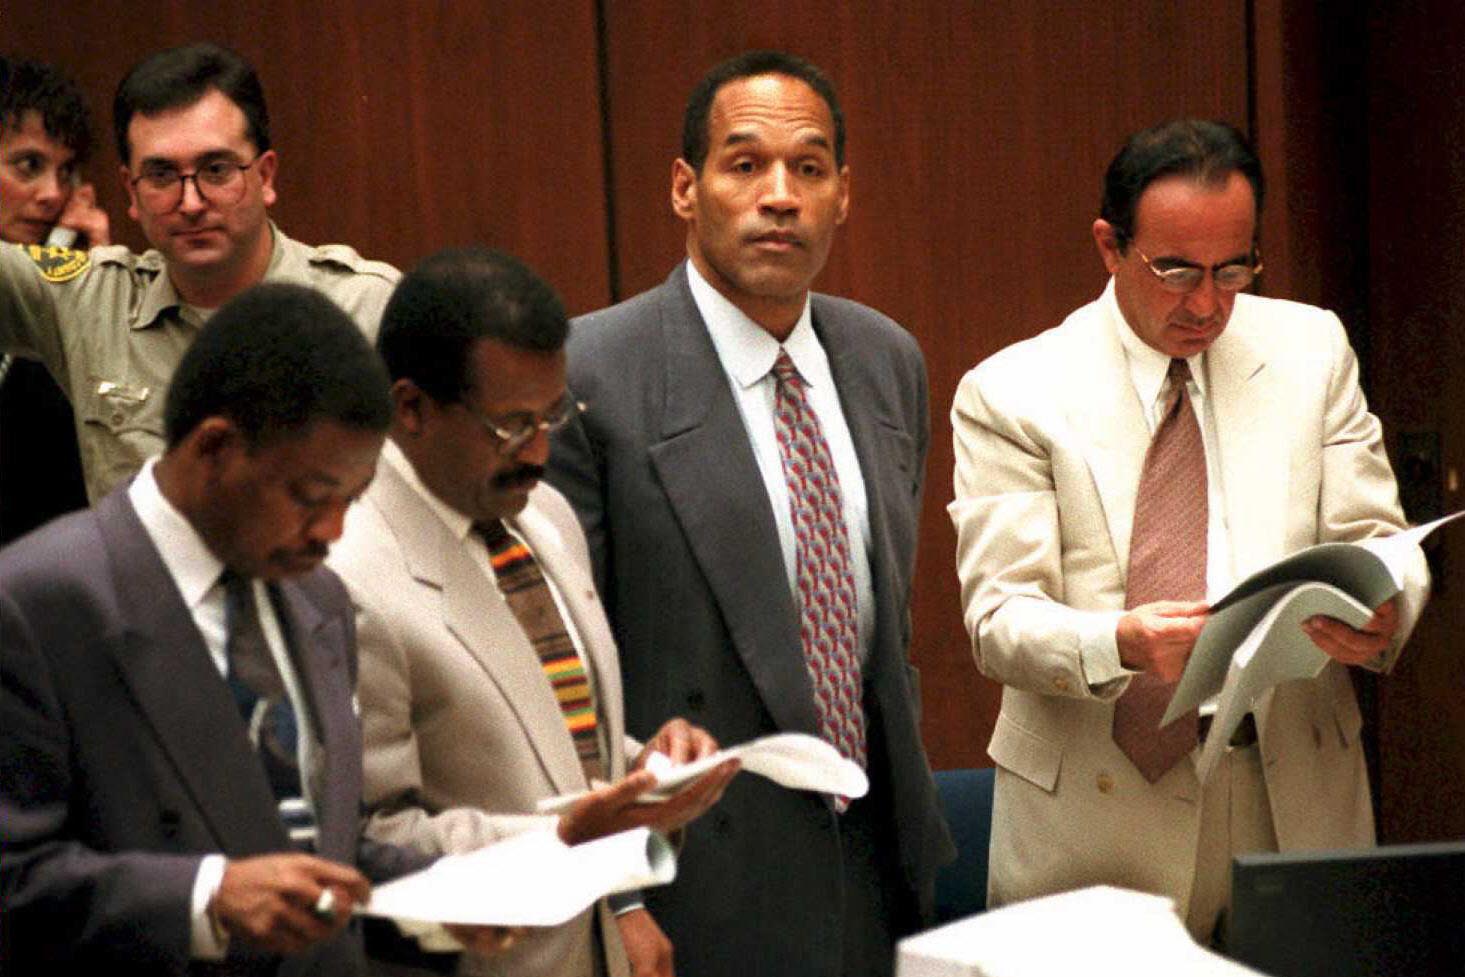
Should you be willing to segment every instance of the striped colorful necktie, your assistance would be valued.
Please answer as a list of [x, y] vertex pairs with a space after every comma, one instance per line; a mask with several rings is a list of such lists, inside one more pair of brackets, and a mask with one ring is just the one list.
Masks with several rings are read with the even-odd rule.
[[605, 780], [604, 765], [601, 752], [596, 711], [587, 673], [564, 623], [543, 573], [529, 548], [509, 533], [499, 520], [476, 526], [487, 545], [493, 570], [504, 598], [539, 657], [543, 671], [558, 701], [587, 780]]

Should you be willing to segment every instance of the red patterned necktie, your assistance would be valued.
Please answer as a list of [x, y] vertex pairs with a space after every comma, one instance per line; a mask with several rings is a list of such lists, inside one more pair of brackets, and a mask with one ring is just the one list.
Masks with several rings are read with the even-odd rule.
[[[821, 736], [862, 767], [866, 764], [866, 741], [858, 642], [858, 608], [838, 475], [817, 417], [805, 398], [805, 383], [785, 350], [781, 349], [772, 370], [776, 382], [775, 427], [796, 542], [796, 570], [802, 648], [815, 693]], [[841, 797], [835, 802], [842, 811], [849, 802]]]
[[541, 570], [531, 551], [509, 533], [499, 520], [475, 526], [487, 545], [491, 564], [506, 602], [538, 655], [542, 669], [559, 703], [567, 729], [571, 736], [587, 780], [604, 780], [604, 765], [601, 753], [596, 709], [587, 674]]
[[[1191, 374], [1186, 360], [1172, 358], [1168, 374], [1170, 387], [1164, 414], [1147, 452], [1136, 498], [1126, 593], [1126, 610], [1158, 600], [1199, 601], [1206, 597], [1208, 486], [1204, 443], [1187, 387]], [[1148, 671], [1135, 675], [1115, 705], [1113, 737], [1116, 744], [1152, 784], [1191, 751], [1197, 743], [1198, 719], [1195, 710], [1162, 728], [1159, 724], [1177, 685], [1161, 681]]]

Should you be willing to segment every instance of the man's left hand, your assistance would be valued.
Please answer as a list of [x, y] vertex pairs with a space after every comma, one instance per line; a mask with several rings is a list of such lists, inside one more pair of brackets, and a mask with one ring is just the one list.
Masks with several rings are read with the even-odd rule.
[[716, 752], [719, 748], [716, 739], [703, 729], [680, 718], [673, 718], [665, 723], [645, 745], [631, 768], [635, 771], [642, 770], [652, 754], [658, 752], [663, 754], [675, 764], [688, 763]]
[[616, 917], [620, 935], [628, 957], [632, 977], [674, 977], [673, 946], [649, 912], [642, 908], [628, 911]]
[[1303, 628], [1318, 648], [1331, 657], [1346, 665], [1363, 665], [1376, 659], [1389, 648], [1399, 623], [1398, 598], [1395, 597], [1378, 607], [1371, 618], [1357, 630], [1335, 619], [1323, 616], [1314, 616], [1303, 622]]

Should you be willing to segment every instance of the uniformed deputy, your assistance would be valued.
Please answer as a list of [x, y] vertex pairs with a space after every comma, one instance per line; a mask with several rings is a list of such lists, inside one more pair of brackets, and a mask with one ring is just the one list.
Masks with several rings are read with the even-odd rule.
[[94, 502], [163, 449], [163, 397], [176, 363], [214, 309], [261, 280], [297, 282], [317, 288], [343, 308], [372, 339], [399, 274], [389, 264], [366, 260], [344, 245], [312, 247], [291, 240], [268, 219], [278, 158], [270, 143], [264, 94], [253, 68], [235, 53], [209, 44], [196, 44], [155, 54], [132, 70], [120, 84], [114, 103], [114, 126], [129, 192], [129, 214], [138, 222], [153, 249], [139, 255], [117, 245], [87, 252], [41, 246], [0, 245], [0, 350], [33, 353], [46, 363], [72, 398], [89, 497]]

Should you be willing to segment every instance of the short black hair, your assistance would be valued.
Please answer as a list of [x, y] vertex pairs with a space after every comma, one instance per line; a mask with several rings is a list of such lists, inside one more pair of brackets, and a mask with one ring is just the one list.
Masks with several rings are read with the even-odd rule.
[[779, 51], [759, 50], [744, 53], [721, 63], [710, 70], [695, 87], [687, 103], [684, 114], [681, 158], [699, 174], [709, 152], [709, 116], [716, 94], [724, 85], [740, 79], [765, 75], [782, 75], [803, 81], [825, 101], [831, 113], [834, 126], [834, 153], [836, 165], [842, 167], [844, 162], [846, 134], [844, 117], [833, 84], [819, 68], [805, 59]]
[[207, 417], [224, 416], [241, 429], [253, 447], [281, 435], [303, 434], [315, 422], [325, 420], [353, 429], [385, 432], [390, 424], [392, 408], [385, 369], [361, 330], [342, 309], [318, 291], [297, 284], [271, 283], [254, 286], [225, 304], [213, 315], [180, 361], [169, 387], [164, 411], [168, 448], [178, 445]]
[[524, 263], [503, 252], [480, 247], [442, 250], [423, 260], [401, 280], [384, 311], [376, 345], [392, 380], [409, 379], [438, 403], [457, 403], [470, 388], [468, 364], [471, 347], [480, 339], [490, 339], [518, 349], [552, 353], [563, 348], [570, 327], [563, 306], [553, 289]]
[[90, 115], [79, 87], [56, 67], [37, 62], [0, 56], [0, 131], [23, 124], [25, 113], [35, 111], [40, 117], [42, 126], [47, 135], [72, 152], [78, 164], [85, 162], [90, 155], [92, 138]]
[[1123, 252], [1134, 235], [1137, 204], [1145, 189], [1153, 182], [1172, 175], [1186, 176], [1204, 185], [1220, 185], [1234, 172], [1240, 172], [1251, 184], [1257, 215], [1262, 211], [1264, 184], [1260, 160], [1242, 133], [1232, 125], [1222, 122], [1193, 119], [1180, 119], [1167, 122], [1134, 134], [1110, 163], [1105, 176], [1100, 216], [1114, 228], [1119, 250]]
[[125, 166], [131, 162], [128, 129], [134, 114], [151, 115], [192, 105], [212, 90], [218, 90], [241, 109], [247, 121], [246, 133], [258, 154], [271, 149], [268, 113], [263, 89], [254, 68], [237, 53], [212, 43], [197, 43], [163, 51], [149, 57], [133, 68], [118, 85], [113, 104], [113, 121], [119, 156]]

